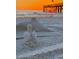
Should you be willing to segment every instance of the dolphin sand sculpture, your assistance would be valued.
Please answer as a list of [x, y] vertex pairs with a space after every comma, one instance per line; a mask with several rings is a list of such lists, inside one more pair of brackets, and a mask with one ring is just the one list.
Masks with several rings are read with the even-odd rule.
[[44, 32], [46, 31], [49, 32], [53, 30], [49, 30], [48, 27], [43, 26], [42, 24], [38, 22], [38, 20], [34, 17], [28, 21], [30, 21], [31, 22], [21, 23], [17, 25], [16, 26], [16, 31], [26, 31], [27, 29], [27, 24], [30, 24], [28, 23], [32, 24], [33, 29], [31, 30], [35, 30], [37, 32], [45, 31]]

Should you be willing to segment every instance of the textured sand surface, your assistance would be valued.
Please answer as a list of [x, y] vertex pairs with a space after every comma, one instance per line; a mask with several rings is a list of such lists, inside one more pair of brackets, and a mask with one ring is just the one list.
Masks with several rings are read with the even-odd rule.
[[[46, 18], [37, 18], [38, 22], [42, 24], [44, 26], [50, 30], [52, 30], [52, 32], [44, 31], [40, 32], [42, 31], [38, 32], [37, 31], [37, 36], [38, 36], [36, 40], [37, 40], [38, 44], [38, 47], [34, 48], [31, 48], [27, 46], [24, 46], [24, 39], [20, 39], [16, 40], [16, 55], [17, 59], [63, 59], [63, 16], [61, 15], [55, 15], [55, 16], [48, 18], [50, 17]], [[28, 20], [32, 18], [20, 18], [22, 19], [17, 18], [16, 22], [18, 23], [16, 25], [20, 24], [24, 24], [28, 23]], [[17, 37], [20, 38], [18, 37], [23, 37], [23, 35], [24, 31], [20, 32], [22, 31], [17, 31], [17, 33], [20, 33], [15, 36]], [[37, 26], [36, 27], [37, 29]]]

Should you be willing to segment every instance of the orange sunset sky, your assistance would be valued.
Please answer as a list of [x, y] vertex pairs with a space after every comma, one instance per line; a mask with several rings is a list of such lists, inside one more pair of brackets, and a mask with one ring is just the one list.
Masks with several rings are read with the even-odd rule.
[[19, 10], [42, 10], [44, 4], [45, 5], [50, 4], [60, 3], [64, 0], [54, 0], [54, 2], [51, 1], [53, 0], [16, 0], [16, 9]]

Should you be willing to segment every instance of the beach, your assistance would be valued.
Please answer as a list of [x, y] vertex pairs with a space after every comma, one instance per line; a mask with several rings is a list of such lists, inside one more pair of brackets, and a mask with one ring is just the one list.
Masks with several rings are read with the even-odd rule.
[[[17, 59], [63, 59], [63, 14], [61, 13], [56, 13], [58, 14], [42, 15], [36, 14], [32, 16], [30, 15], [31, 16], [26, 16], [26, 14], [20, 15], [21, 16], [16, 16], [16, 55]], [[33, 24], [34, 30], [36, 30], [37, 36], [38, 47], [37, 48], [33, 48], [33, 49], [28, 47], [28, 46], [25, 47], [23, 43], [24, 41], [23, 36], [25, 31], [27, 31], [27, 27], [26, 29], [27, 24], [29, 24], [29, 23]], [[36, 19], [33, 23], [32, 19], [35, 18]], [[52, 48], [50, 52], [50, 50], [51, 46]], [[45, 29], [40, 29], [40, 28], [44, 28]], [[37, 52], [36, 53], [36, 54], [33, 53]], [[53, 48], [56, 47], [55, 49]], [[44, 52], [45, 50], [45, 54]], [[39, 26], [36, 26], [37, 25]]]

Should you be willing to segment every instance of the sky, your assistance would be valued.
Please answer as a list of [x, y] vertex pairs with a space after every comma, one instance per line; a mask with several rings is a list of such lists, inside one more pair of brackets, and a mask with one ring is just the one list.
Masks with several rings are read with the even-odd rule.
[[54, 2], [51, 1], [53, 0], [16, 0], [16, 10], [42, 10], [44, 4], [45, 5], [49, 4], [53, 4], [58, 3], [63, 1], [61, 0], [54, 0]]

